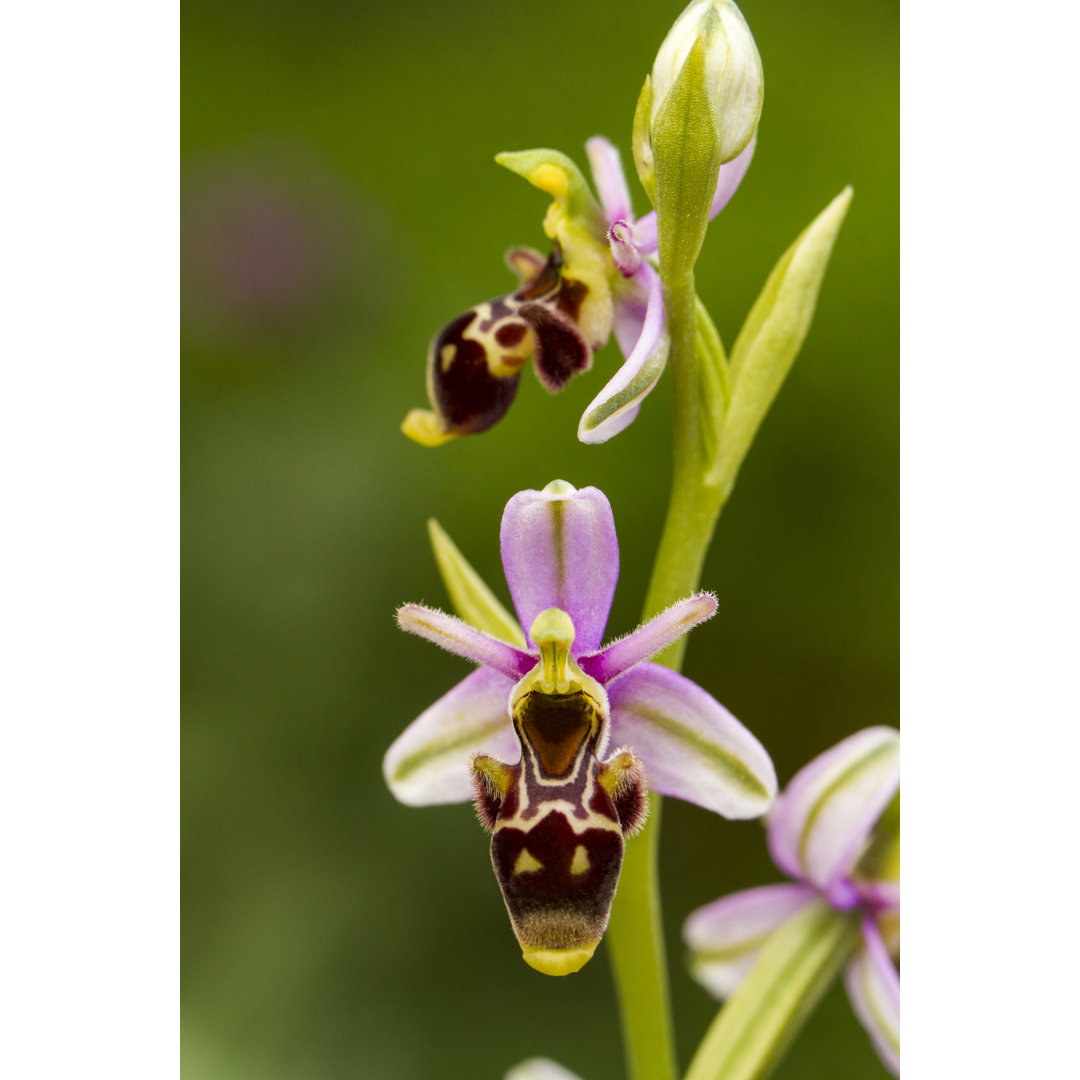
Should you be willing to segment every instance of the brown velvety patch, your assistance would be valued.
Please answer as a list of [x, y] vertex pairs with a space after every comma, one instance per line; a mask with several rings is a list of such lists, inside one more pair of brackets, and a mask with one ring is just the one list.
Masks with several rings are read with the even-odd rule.
[[524, 736], [536, 753], [545, 778], [558, 778], [569, 772], [582, 745], [592, 730], [594, 707], [590, 699], [583, 693], [564, 695], [550, 695], [533, 692], [518, 705], [518, 716]]

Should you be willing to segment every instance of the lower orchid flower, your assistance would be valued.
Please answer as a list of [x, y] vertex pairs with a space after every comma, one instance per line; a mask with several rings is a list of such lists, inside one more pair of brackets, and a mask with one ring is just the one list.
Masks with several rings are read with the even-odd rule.
[[398, 610], [399, 626], [482, 666], [419, 716], [388, 749], [383, 771], [393, 795], [410, 806], [474, 800], [480, 821], [491, 834], [491, 861], [525, 960], [537, 970], [557, 976], [577, 971], [590, 959], [605, 930], [622, 864], [625, 839], [645, 822], [648, 788], [698, 804], [734, 820], [764, 815], [777, 791], [772, 761], [755, 737], [703, 689], [676, 672], [648, 660], [716, 611], [716, 599], [703, 593], [683, 599], [630, 634], [600, 648], [618, 576], [618, 546], [610, 503], [600, 490], [554, 481], [541, 491], [520, 491], [505, 506], [500, 535], [503, 566], [521, 627], [528, 628], [527, 641], [509, 621], [518, 645], [484, 632], [455, 617], [416, 604]]
[[796, 775], [778, 799], [769, 817], [768, 840], [774, 863], [797, 882], [751, 889], [727, 896], [692, 913], [684, 925], [684, 938], [691, 951], [691, 971], [720, 1000], [729, 997], [747, 974], [771, 932], [809, 906], [823, 901], [838, 910], [858, 913], [862, 939], [845, 971], [845, 984], [855, 1013], [867, 1030], [884, 1064], [897, 1077], [900, 1071], [899, 886], [899, 733], [888, 727], [875, 727], [856, 733], [812, 761]]
[[[510, 251], [506, 259], [519, 278], [519, 290], [470, 309], [440, 330], [428, 350], [427, 389], [432, 410], [412, 409], [401, 427], [405, 434], [424, 445], [435, 446], [459, 436], [485, 431], [503, 417], [516, 395], [523, 366], [531, 356], [540, 381], [550, 392], [562, 389], [574, 375], [591, 367], [593, 352], [606, 344], [613, 331], [625, 362], [582, 414], [578, 436], [585, 443], [602, 443], [630, 425], [667, 364], [669, 339], [657, 258], [657, 224], [655, 211], [635, 220], [619, 152], [609, 141], [597, 135], [586, 143], [599, 203], [574, 162], [554, 150], [540, 150], [500, 154], [496, 160], [554, 198], [543, 223], [553, 246], [548, 258], [526, 247]], [[709, 217], [714, 218], [733, 196], [749, 165], [754, 149], [753, 140], [737, 157], [721, 166]]]

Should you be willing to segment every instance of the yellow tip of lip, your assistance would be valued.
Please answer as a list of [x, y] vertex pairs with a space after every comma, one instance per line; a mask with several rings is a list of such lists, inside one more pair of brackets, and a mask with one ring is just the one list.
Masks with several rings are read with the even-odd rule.
[[410, 438], [421, 445], [429, 447], [439, 446], [453, 439], [454, 435], [446, 432], [442, 429], [435, 413], [429, 410], [413, 409], [409, 413], [401, 425], [401, 431]]
[[526, 963], [537, 971], [551, 976], [564, 976], [578, 971], [592, 958], [597, 942], [582, 948], [561, 950], [524, 947], [522, 954]]

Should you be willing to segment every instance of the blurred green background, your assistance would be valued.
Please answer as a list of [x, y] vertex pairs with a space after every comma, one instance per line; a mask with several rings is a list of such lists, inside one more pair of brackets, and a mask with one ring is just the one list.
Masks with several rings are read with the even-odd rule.
[[[547, 198], [492, 162], [496, 151], [553, 145], [584, 163], [584, 140], [605, 132], [628, 154], [631, 115], [639, 87], [680, 4], [640, 0], [372, 4], [312, 0], [186, 1], [183, 6], [183, 931], [184, 1075], [187, 1080], [494, 1078], [528, 1055], [548, 1054], [589, 1080], [624, 1075], [606, 950], [574, 978], [546, 979], [521, 962], [471, 807], [408, 809], [393, 801], [381, 781], [381, 754], [406, 724], [468, 671], [464, 663], [394, 629], [393, 609], [404, 600], [447, 605], [428, 547], [425, 520], [435, 515], [504, 599], [497, 540], [502, 505], [513, 492], [561, 477], [608, 493], [620, 532], [622, 572], [608, 633], [635, 626], [667, 502], [670, 386], [661, 385], [628, 432], [600, 448], [576, 443], [576, 419], [620, 360], [613, 344], [559, 397], [548, 396], [528, 372], [509, 418], [491, 432], [431, 452], [397, 433], [406, 410], [423, 404], [427, 341], [450, 317], [513, 286], [501, 256], [513, 244], [545, 245], [540, 225]], [[764, 59], [767, 89], [757, 155], [741, 191], [709, 230], [697, 285], [729, 346], [775, 259], [846, 182], [856, 189], [808, 341], [747, 462], [719, 528], [702, 583], [720, 596], [720, 615], [693, 635], [685, 668], [744, 720], [772, 752], [782, 782], [812, 755], [858, 727], [898, 721], [898, 6], [894, 0], [748, 0], [742, 5]], [[775, 879], [758, 823], [734, 824], [668, 799], [663, 823], [663, 890], [681, 1063], [686, 1065], [716, 1006], [683, 970], [679, 928], [687, 912], [725, 892]], [[839, 989], [833, 989], [776, 1075], [787, 1079], [885, 1075]]]

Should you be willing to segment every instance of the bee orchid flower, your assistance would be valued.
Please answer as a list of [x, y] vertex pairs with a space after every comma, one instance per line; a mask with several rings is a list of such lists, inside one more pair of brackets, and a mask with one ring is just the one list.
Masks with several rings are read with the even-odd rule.
[[618, 546], [610, 503], [599, 489], [554, 481], [541, 491], [521, 491], [505, 506], [500, 535], [504, 571], [520, 624], [529, 634], [514, 645], [442, 612], [411, 603], [398, 610], [398, 625], [481, 666], [420, 715], [394, 743], [384, 758], [384, 776], [399, 801], [414, 806], [474, 800], [480, 821], [491, 834], [491, 862], [526, 962], [553, 976], [577, 971], [591, 957], [604, 932], [622, 865], [625, 839], [645, 822], [648, 788], [698, 804], [735, 820], [765, 814], [777, 789], [771, 759], [754, 736], [703, 689], [676, 672], [648, 660], [716, 611], [716, 599], [704, 592], [684, 599], [628, 635], [601, 647], [618, 574]]
[[690, 949], [692, 974], [720, 1000], [729, 997], [749, 971], [771, 932], [809, 906], [823, 901], [835, 909], [857, 912], [862, 939], [845, 971], [845, 983], [853, 1008], [889, 1071], [900, 1076], [899, 882], [899, 733], [890, 727], [874, 727], [856, 733], [810, 762], [790, 782], [769, 814], [768, 843], [775, 864], [795, 881], [752, 889], [729, 895], [692, 913], [684, 925], [684, 938]]
[[[485, 431], [505, 415], [517, 393], [523, 367], [531, 357], [539, 380], [550, 392], [560, 391], [575, 375], [591, 367], [593, 354], [614, 335], [625, 361], [583, 413], [577, 433], [581, 442], [602, 443], [629, 426], [665, 368], [670, 345], [658, 264], [656, 211], [635, 219], [619, 152], [608, 140], [597, 135], [586, 146], [599, 202], [574, 162], [552, 149], [500, 154], [496, 160], [554, 198], [544, 220], [544, 230], [553, 243], [548, 257], [527, 247], [510, 250], [506, 260], [520, 280], [517, 291], [476, 306], [446, 325], [429, 345], [426, 386], [432, 409], [412, 409], [401, 426], [404, 433], [422, 445], [437, 446], [459, 436]], [[724, 208], [741, 182], [753, 155], [753, 140], [737, 157], [721, 166], [709, 220]]]

